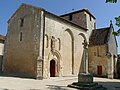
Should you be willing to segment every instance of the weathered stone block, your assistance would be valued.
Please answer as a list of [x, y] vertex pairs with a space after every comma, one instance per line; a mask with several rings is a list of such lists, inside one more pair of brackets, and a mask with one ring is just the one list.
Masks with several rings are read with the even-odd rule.
[[92, 83], [93, 81], [93, 76], [89, 73], [82, 73], [78, 74], [78, 82], [81, 83]]

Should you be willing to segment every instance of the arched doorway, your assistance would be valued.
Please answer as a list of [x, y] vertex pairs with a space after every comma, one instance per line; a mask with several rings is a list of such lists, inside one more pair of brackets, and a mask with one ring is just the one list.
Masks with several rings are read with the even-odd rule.
[[55, 77], [55, 60], [51, 60], [50, 63], [50, 77]]

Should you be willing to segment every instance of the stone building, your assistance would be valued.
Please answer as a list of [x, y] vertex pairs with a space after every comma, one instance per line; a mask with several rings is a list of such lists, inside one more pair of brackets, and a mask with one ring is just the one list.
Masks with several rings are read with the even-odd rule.
[[8, 32], [7, 32], [5, 48], [3, 64], [4, 68], [4, 72], [7, 73], [15, 74], [19, 76], [26, 77], [37, 78], [39, 79], [53, 77], [61, 76], [78, 75], [79, 72], [83, 72], [83, 58], [82, 60], [83, 52], [83, 47], [82, 42], [83, 44], [83, 37], [79, 34], [82, 33], [87, 37], [87, 40], [89, 40], [89, 36], [93, 29], [95, 29], [95, 17], [86, 9], [81, 10], [59, 16], [53, 14], [41, 8], [40, 8], [25, 4], [22, 4], [16, 11], [9, 20], [8, 23]]
[[3, 58], [4, 44], [5, 36], [1, 35], [0, 36], [0, 74], [2, 70], [2, 66]]
[[111, 23], [109, 27], [97, 29], [93, 30], [89, 40], [89, 51], [88, 49], [89, 53], [89, 72], [93, 74], [95, 76], [105, 77], [112, 78], [117, 77], [117, 42], [115, 36], [111, 33], [113, 33], [114, 29], [112, 24]]
[[119, 70], [120, 66], [120, 54], [116, 55], [118, 56], [117, 64], [117, 68], [118, 78], [120, 78], [120, 68]]

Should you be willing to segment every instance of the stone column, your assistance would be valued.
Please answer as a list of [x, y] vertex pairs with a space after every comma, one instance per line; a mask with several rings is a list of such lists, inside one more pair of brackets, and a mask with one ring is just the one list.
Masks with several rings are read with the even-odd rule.
[[84, 59], [84, 73], [88, 73], [88, 45], [86, 41], [84, 40], [83, 46], [84, 50], [84, 57], [83, 55]]
[[83, 59], [84, 63], [84, 69], [83, 73], [79, 73], [78, 76], [78, 83], [92, 83], [93, 81], [93, 76], [89, 73], [88, 72], [88, 45], [86, 40], [85, 39], [83, 45], [84, 51], [84, 55], [83, 53], [84, 57], [83, 55], [84, 59], [83, 57], [84, 61]]

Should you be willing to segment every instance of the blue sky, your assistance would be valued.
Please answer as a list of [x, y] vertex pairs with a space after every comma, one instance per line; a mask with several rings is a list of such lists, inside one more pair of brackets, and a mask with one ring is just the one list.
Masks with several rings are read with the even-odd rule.
[[[30, 4], [36, 6], [46, 9], [46, 10], [55, 14], [58, 15], [64, 14], [72, 11], [72, 9], [77, 10], [79, 10], [83, 8], [88, 8], [92, 14], [96, 17], [97, 28], [100, 28], [109, 26], [110, 22], [111, 19], [113, 22], [113, 24], [115, 24], [114, 16], [115, 17], [120, 16], [120, 12], [119, 11], [120, 7], [120, 3], [119, 0], [117, 1], [119, 2], [115, 4], [105, 3], [105, 0], [0, 0], [0, 34], [1, 34], [5, 35], [7, 32], [7, 22], [8, 20], [15, 11], [21, 4], [22, 3]], [[119, 47], [120, 47], [120, 36], [118, 37], [117, 38], [117, 39]], [[117, 26], [114, 25], [115, 30], [116, 31], [118, 29]], [[119, 52], [120, 54], [120, 48], [118, 48]]]

